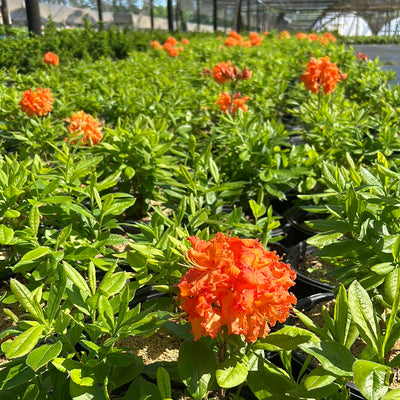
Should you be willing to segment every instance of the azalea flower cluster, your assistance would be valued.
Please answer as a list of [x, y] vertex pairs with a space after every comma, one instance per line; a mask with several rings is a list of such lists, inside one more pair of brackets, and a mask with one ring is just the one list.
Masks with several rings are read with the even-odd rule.
[[44, 63], [48, 65], [52, 65], [57, 66], [59, 65], [59, 58], [55, 53], [51, 52], [48, 52], [44, 54], [43, 59]]
[[195, 236], [188, 238], [192, 246], [187, 253], [187, 258], [192, 266], [183, 277], [178, 285], [179, 291], [178, 299], [181, 307], [187, 315], [195, 340], [203, 336], [214, 338], [221, 332], [237, 335], [244, 335], [246, 342], [254, 342], [259, 338], [264, 338], [277, 322], [284, 322], [289, 316], [291, 310], [296, 303], [296, 298], [288, 289], [293, 286], [296, 275], [289, 264], [283, 263], [275, 251], [269, 251], [256, 239], [241, 239], [237, 237], [230, 237], [222, 233], [218, 233], [211, 241], [204, 241]]
[[[98, 144], [102, 137], [102, 130], [100, 122], [89, 114], [80, 111], [72, 114], [71, 118], [66, 118], [66, 120], [69, 124], [67, 128], [70, 136], [69, 140], [74, 144], [86, 145], [90, 146]], [[31, 88], [23, 92], [22, 98], [19, 103], [22, 111], [26, 113], [30, 117], [36, 116], [43, 117], [47, 115], [52, 111], [54, 99], [49, 88], [40, 88], [40, 87], [35, 90]], [[47, 54], [47, 60], [53, 59], [53, 62], [56, 58]], [[52, 53], [54, 56], [58, 57]]]
[[71, 143], [74, 144], [78, 143], [81, 145], [86, 145], [90, 146], [98, 144], [102, 138], [102, 130], [100, 122], [89, 114], [87, 114], [82, 111], [77, 112], [72, 114], [71, 118], [66, 118], [66, 122], [69, 122], [68, 130], [71, 136], [70, 137]]
[[43, 89], [41, 88], [37, 88], [36, 91], [31, 88], [24, 92], [20, 104], [21, 110], [31, 117], [34, 115], [43, 116], [47, 115], [48, 113], [52, 111], [52, 104], [54, 100], [50, 91], [48, 88]]
[[325, 95], [333, 92], [338, 82], [347, 78], [347, 74], [342, 74], [336, 63], [331, 63], [329, 56], [326, 56], [318, 59], [311, 58], [306, 70], [300, 79], [304, 84], [307, 89], [313, 93], [319, 93], [321, 86]]
[[336, 42], [337, 41], [336, 37], [329, 32], [324, 33], [323, 35], [320, 35], [313, 33], [308, 34], [300, 32], [296, 34], [297, 39], [300, 40], [307, 40], [311, 42], [321, 41], [320, 42], [321, 44], [326, 45], [332, 42]]
[[216, 64], [213, 69], [213, 76], [215, 81], [220, 84], [231, 83], [231, 94], [224, 92], [218, 95], [220, 96], [215, 103], [220, 106], [221, 111], [225, 113], [228, 112], [233, 115], [240, 109], [245, 112], [248, 108], [245, 104], [249, 97], [247, 96], [240, 97], [240, 93], [235, 93], [237, 82], [250, 79], [252, 75], [252, 71], [249, 71], [246, 66], [240, 73], [237, 66], [232, 65], [230, 61], [222, 62]]
[[[173, 57], [177, 57], [180, 53], [184, 51], [184, 48], [181, 46], [178, 47], [178, 43], [177, 39], [171, 36], [167, 38], [163, 45], [159, 42], [155, 40], [150, 43], [151, 47], [158, 50], [165, 50], [168, 54], [169, 56]], [[189, 44], [189, 40], [185, 38], [184, 37], [181, 41], [181, 45], [185, 45]]]
[[283, 31], [276, 36], [281, 40], [283, 40], [290, 39], [291, 37], [290, 33], [286, 30]]
[[367, 54], [363, 54], [360, 52], [357, 53], [357, 58], [361, 61], [367, 61], [369, 57]]
[[244, 40], [242, 36], [238, 33], [235, 31], [230, 31], [227, 38], [226, 38], [224, 42], [225, 46], [230, 47], [240, 46], [247, 47], [260, 46], [262, 42], [263, 38], [259, 36], [257, 32], [251, 32], [248, 40]]

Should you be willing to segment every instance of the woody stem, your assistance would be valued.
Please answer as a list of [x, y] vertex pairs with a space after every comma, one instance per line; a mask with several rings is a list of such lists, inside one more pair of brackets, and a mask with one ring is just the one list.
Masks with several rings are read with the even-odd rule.
[[229, 109], [229, 114], [232, 115], [233, 106], [235, 91], [236, 84], [235, 83], [232, 85], [231, 94], [231, 99]]

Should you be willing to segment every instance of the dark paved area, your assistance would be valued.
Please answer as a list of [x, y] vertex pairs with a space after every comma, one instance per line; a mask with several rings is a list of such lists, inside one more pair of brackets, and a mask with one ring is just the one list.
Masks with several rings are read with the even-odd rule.
[[391, 45], [374, 44], [370, 45], [353, 45], [354, 50], [356, 54], [360, 52], [368, 55], [370, 59], [374, 59], [378, 57], [380, 61], [384, 62], [383, 70], [393, 70], [396, 74], [394, 80], [391, 81], [392, 84], [400, 84], [400, 45]]

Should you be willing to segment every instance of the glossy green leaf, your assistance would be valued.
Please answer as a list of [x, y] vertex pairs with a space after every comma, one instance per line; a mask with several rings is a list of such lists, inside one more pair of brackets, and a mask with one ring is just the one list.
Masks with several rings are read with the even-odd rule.
[[70, 265], [64, 261], [63, 266], [68, 278], [81, 290], [89, 295], [91, 294], [90, 290], [85, 280], [81, 274], [74, 268]]
[[378, 345], [380, 332], [376, 320], [375, 311], [369, 296], [365, 289], [360, 284], [358, 281], [354, 281], [350, 286], [348, 292], [348, 302], [352, 317], [363, 339], [374, 348], [375, 352], [378, 353]]
[[17, 265], [24, 262], [32, 261], [38, 259], [42, 257], [50, 252], [50, 248], [45, 246], [41, 246], [32, 250], [27, 253], [21, 258], [20, 262], [15, 265]]
[[38, 230], [40, 222], [40, 214], [38, 206], [34, 205], [31, 209], [29, 215], [29, 225], [35, 235], [37, 235]]
[[317, 358], [325, 370], [337, 376], [341, 376], [351, 378], [352, 376], [352, 366], [355, 360], [348, 349], [344, 346], [336, 342], [330, 341], [321, 341], [320, 343], [300, 344], [299, 347], [308, 354], [309, 354]]
[[239, 355], [237, 356], [233, 356], [229, 359], [218, 364], [216, 372], [216, 378], [219, 386], [226, 388], [232, 388], [238, 386], [243, 383], [246, 379], [248, 374], [248, 360], [247, 356]]
[[353, 364], [354, 376], [354, 381], [363, 396], [368, 400], [379, 400], [389, 390], [388, 381], [391, 370], [389, 367], [371, 361], [363, 360], [358, 360]]
[[157, 370], [157, 386], [160, 392], [162, 399], [170, 399], [171, 397], [171, 383], [169, 375], [166, 369], [160, 366]]
[[26, 364], [31, 367], [35, 371], [36, 371], [49, 362], [56, 358], [60, 353], [62, 349], [62, 343], [59, 341], [52, 345], [43, 345], [31, 351], [28, 355], [26, 360]]
[[179, 350], [178, 367], [181, 378], [187, 387], [190, 394], [196, 400], [201, 400], [205, 395], [209, 389], [209, 385], [211, 381], [212, 376], [215, 372], [216, 368], [216, 361], [214, 353], [204, 341], [200, 340], [196, 341], [189, 341], [183, 342]]
[[0, 227], [0, 243], [1, 245], [5, 245], [10, 244], [12, 240], [14, 237], [14, 232], [12, 228], [7, 227], [3, 224], [1, 224]]
[[254, 345], [254, 349], [255, 348], [271, 351], [288, 351], [297, 349], [300, 344], [307, 343], [315, 343], [319, 341], [317, 337], [311, 332], [304, 329], [298, 327], [285, 325], [283, 328], [271, 333], [263, 339], [259, 339]]
[[36, 345], [43, 331], [44, 327], [43, 325], [36, 325], [28, 329], [15, 338], [11, 344], [8, 348], [6, 353], [6, 357], [10, 359], [23, 356], [29, 353]]
[[141, 377], [135, 379], [129, 387], [123, 399], [124, 400], [133, 400], [131, 399], [140, 400], [163, 400], [157, 387], [157, 386]]
[[10, 282], [10, 287], [12, 292], [17, 300], [25, 310], [33, 316], [39, 321], [45, 322], [44, 319], [43, 312], [40, 306], [28, 288], [17, 280], [11, 277]]

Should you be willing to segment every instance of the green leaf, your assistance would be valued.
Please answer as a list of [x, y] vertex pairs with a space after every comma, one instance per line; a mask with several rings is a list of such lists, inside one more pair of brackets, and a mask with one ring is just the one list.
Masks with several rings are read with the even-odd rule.
[[63, 262], [63, 266], [66, 273], [69, 279], [81, 290], [89, 295], [91, 294], [90, 290], [85, 280], [79, 272], [74, 268], [70, 265], [64, 261]]
[[20, 216], [20, 212], [16, 210], [7, 210], [4, 214], [5, 217], [8, 218], [12, 219], [14, 218], [18, 218]]
[[358, 360], [353, 364], [354, 376], [354, 381], [363, 396], [368, 400], [379, 400], [382, 396], [386, 394], [389, 388], [388, 385], [388, 381], [391, 371], [390, 367], [370, 361], [364, 360]]
[[285, 325], [284, 327], [277, 331], [269, 334], [269, 335], [262, 339], [260, 339], [254, 344], [254, 348], [266, 350], [271, 351], [288, 351], [297, 349], [300, 344], [307, 343], [317, 343], [319, 340], [313, 333], [306, 330], [298, 327]]
[[305, 380], [305, 387], [307, 390], [311, 390], [324, 387], [327, 386], [332, 383], [336, 380], [336, 377], [330, 374], [321, 367], [317, 367], [310, 372]]
[[14, 295], [17, 300], [25, 310], [33, 316], [39, 321], [45, 323], [43, 312], [40, 306], [28, 288], [17, 280], [12, 278], [10, 280], [10, 288]]
[[34, 400], [38, 399], [39, 393], [40, 395], [40, 390], [38, 386], [39, 385], [34, 384], [30, 384], [25, 391], [24, 395], [22, 399], [23, 400]]
[[295, 389], [297, 386], [295, 382], [290, 378], [286, 371], [273, 365], [270, 361], [265, 361], [257, 370], [249, 372], [247, 382], [252, 392], [257, 398], [259, 400], [278, 400], [297, 399], [286, 394], [291, 390]]
[[392, 252], [394, 260], [395, 260], [396, 264], [399, 264], [400, 262], [400, 235], [399, 235], [392, 248]]
[[355, 191], [353, 187], [350, 187], [347, 192], [347, 194], [345, 202], [345, 208], [348, 221], [350, 225], [350, 227], [353, 227], [356, 217], [358, 208], [357, 197]]
[[120, 292], [124, 287], [126, 284], [126, 273], [124, 272], [119, 272], [109, 276], [107, 279], [103, 279], [100, 284], [98, 290], [99, 290], [108, 297]]
[[3, 224], [1, 224], [0, 227], [0, 244], [5, 245], [10, 244], [14, 236], [14, 232], [12, 228], [7, 227]]
[[160, 366], [157, 370], [157, 386], [160, 392], [162, 399], [170, 399], [171, 397], [171, 384], [169, 375], [166, 369]]
[[19, 364], [4, 367], [0, 372], [0, 390], [5, 390], [13, 388], [22, 385], [31, 380], [35, 376], [34, 371], [23, 363], [17, 363]]
[[347, 348], [339, 343], [331, 341], [322, 341], [318, 343], [305, 344], [298, 345], [302, 350], [318, 359], [325, 370], [335, 375], [350, 378], [352, 377], [352, 366], [355, 360], [355, 359]]
[[374, 351], [378, 354], [378, 346], [380, 333], [376, 319], [374, 308], [368, 294], [358, 281], [353, 281], [348, 290], [348, 302], [352, 317], [359, 331], [360, 335], [367, 343], [373, 347]]
[[56, 358], [60, 353], [62, 349], [62, 344], [59, 340], [55, 344], [51, 345], [43, 345], [35, 349], [29, 353], [26, 360], [26, 364], [32, 368], [35, 372], [39, 369], [44, 365]]
[[209, 162], [209, 166], [211, 175], [216, 183], [218, 184], [220, 181], [220, 177], [218, 168], [214, 160], [210, 156]]
[[216, 360], [213, 352], [204, 340], [195, 341], [189, 341], [183, 342], [179, 350], [178, 367], [181, 378], [187, 387], [188, 391], [195, 400], [201, 400], [206, 394], [209, 389], [209, 385], [211, 381], [212, 376], [215, 372], [216, 368]]
[[395, 389], [386, 393], [381, 399], [382, 400], [400, 400], [400, 389]]
[[147, 381], [141, 377], [135, 379], [129, 387], [124, 397], [124, 400], [145, 400], [149, 399], [154, 400], [163, 400], [160, 395], [160, 393], [157, 386]]
[[40, 216], [39, 209], [37, 205], [33, 205], [29, 214], [29, 225], [35, 235], [37, 235], [38, 230], [40, 223]]
[[30, 251], [24, 255], [21, 259], [15, 266], [16, 266], [24, 262], [32, 261], [40, 258], [49, 253], [51, 249], [48, 247], [44, 246], [40, 246]]
[[55, 248], [56, 250], [69, 238], [72, 231], [72, 224], [69, 224], [62, 229], [58, 236], [56, 241]]
[[20, 357], [25, 355], [29, 353], [36, 345], [43, 331], [44, 327], [43, 325], [37, 325], [31, 327], [14, 339], [10, 346], [8, 348], [6, 352], [6, 357], [11, 359], [12, 358]]
[[218, 383], [220, 387], [226, 388], [230, 388], [238, 386], [243, 383], [246, 379], [248, 374], [248, 360], [247, 356], [239, 355], [234, 355], [229, 359], [220, 363], [217, 367], [216, 374], [216, 378]]

